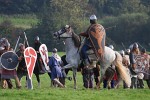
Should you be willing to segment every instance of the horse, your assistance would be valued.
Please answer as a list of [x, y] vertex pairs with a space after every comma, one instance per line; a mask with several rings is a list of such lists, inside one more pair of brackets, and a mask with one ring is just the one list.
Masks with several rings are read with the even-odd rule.
[[[63, 67], [64, 66], [68, 64], [66, 60], [66, 55], [64, 55], [60, 57], [62, 58], [61, 59], [63, 63]], [[65, 72], [67, 76], [70, 70], [71, 72], [72, 70], [72, 68], [67, 68], [69, 69], [65, 69]], [[82, 71], [81, 70], [80, 65], [77, 69], [78, 72]]]
[[[74, 86], [75, 90], [77, 88], [76, 81], [76, 75], [78, 66], [81, 61], [80, 58], [79, 50], [80, 52], [79, 46], [81, 42], [79, 42], [79, 38], [77, 34], [75, 34], [71, 26], [67, 25], [66, 26], [62, 28], [58, 31], [53, 33], [54, 37], [59, 38], [65, 38], [66, 58], [67, 63], [69, 63], [63, 68], [72, 68], [73, 72]], [[100, 85], [102, 82], [105, 75], [105, 72], [110, 65], [115, 65], [120, 75], [120, 76], [125, 82], [128, 86], [129, 88], [131, 84], [131, 79], [122, 63], [122, 56], [116, 51], [114, 51], [110, 48], [106, 46], [104, 48], [104, 57], [103, 61], [99, 60], [98, 60], [100, 63], [101, 69], [100, 67], [101, 71], [101, 76], [100, 81], [98, 85]], [[108, 83], [107, 83], [110, 88], [110, 81], [109, 79]]]

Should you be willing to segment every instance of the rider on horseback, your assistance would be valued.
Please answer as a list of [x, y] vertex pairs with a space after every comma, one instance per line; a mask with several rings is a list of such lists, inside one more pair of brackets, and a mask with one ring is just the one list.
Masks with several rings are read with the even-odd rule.
[[87, 67], [89, 65], [89, 61], [87, 51], [88, 50], [92, 48], [94, 51], [97, 58], [101, 57], [102, 59], [102, 54], [104, 53], [105, 37], [105, 31], [102, 25], [98, 24], [97, 21], [97, 17], [95, 15], [91, 15], [90, 17], [90, 21], [91, 25], [89, 27], [86, 32], [80, 33], [79, 35], [86, 37], [85, 42], [82, 48], [81, 49], [81, 54], [82, 58], [84, 61]]

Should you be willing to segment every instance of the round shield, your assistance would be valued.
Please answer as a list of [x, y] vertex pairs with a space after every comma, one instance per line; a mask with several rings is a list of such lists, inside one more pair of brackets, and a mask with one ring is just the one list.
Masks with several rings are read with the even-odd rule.
[[13, 70], [18, 66], [18, 62], [19, 63], [17, 54], [12, 51], [7, 51], [9, 52], [6, 52], [1, 55], [0, 62], [3, 68], [9, 70]]

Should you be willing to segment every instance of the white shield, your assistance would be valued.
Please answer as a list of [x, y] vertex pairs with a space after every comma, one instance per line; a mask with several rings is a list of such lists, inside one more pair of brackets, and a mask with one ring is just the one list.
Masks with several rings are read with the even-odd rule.
[[42, 59], [45, 67], [48, 72], [50, 70], [48, 64], [49, 61], [48, 56], [48, 50], [46, 45], [44, 44], [43, 44], [39, 47], [39, 51]]

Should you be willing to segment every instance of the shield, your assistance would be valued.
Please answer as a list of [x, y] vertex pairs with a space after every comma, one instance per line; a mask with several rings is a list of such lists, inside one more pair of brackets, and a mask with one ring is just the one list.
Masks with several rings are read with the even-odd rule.
[[37, 54], [35, 50], [31, 47], [27, 47], [24, 52], [25, 62], [27, 67], [29, 79], [33, 78], [32, 77], [33, 72], [37, 58]]
[[9, 52], [6, 52], [1, 55], [0, 62], [3, 68], [9, 70], [13, 70], [18, 66], [19, 60], [18, 62], [18, 57], [16, 53], [12, 51], [7, 51]]
[[39, 47], [39, 51], [42, 59], [45, 67], [48, 72], [49, 69], [48, 63], [49, 61], [48, 57], [48, 53], [47, 46], [45, 44], [43, 44]]
[[144, 72], [148, 69], [149, 71], [149, 60], [148, 55], [137, 55], [135, 56], [136, 64], [137, 65], [135, 71], [136, 73], [143, 72]]
[[97, 57], [101, 59], [103, 59], [104, 51], [105, 43], [105, 39], [106, 35], [105, 30], [103, 26], [99, 24], [93, 24], [95, 25], [91, 25], [91, 27], [89, 27], [88, 31], [89, 37], [93, 47], [94, 47], [94, 51], [95, 51]]

